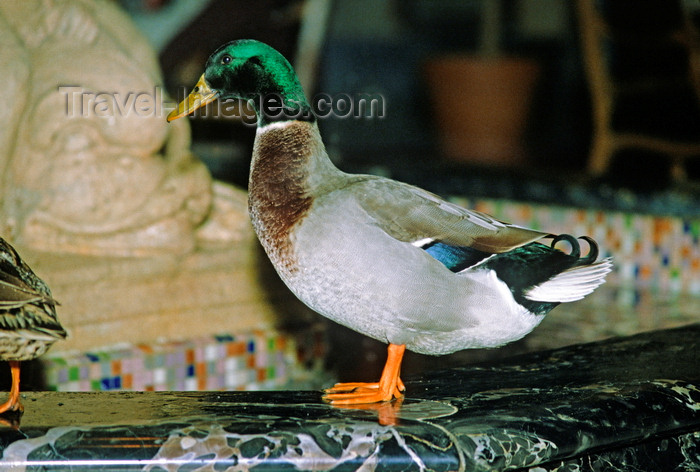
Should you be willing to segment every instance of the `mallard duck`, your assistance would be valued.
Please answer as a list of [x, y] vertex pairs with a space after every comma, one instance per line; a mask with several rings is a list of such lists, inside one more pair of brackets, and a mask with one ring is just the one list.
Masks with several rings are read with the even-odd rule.
[[[272, 47], [254, 40], [237, 40], [221, 46], [209, 57], [203, 74], [189, 96], [169, 114], [168, 121], [188, 114], [216, 99], [242, 99], [250, 102], [258, 116], [249, 181], [249, 211], [256, 234], [282, 280], [297, 297], [315, 311], [343, 325], [388, 344], [388, 358], [378, 383], [339, 383], [325, 391], [324, 400], [338, 405], [382, 402], [403, 396], [400, 368], [405, 349], [432, 355], [442, 355], [464, 349], [497, 347], [521, 338], [535, 328], [556, 304], [582, 299], [600, 285], [612, 267], [609, 258], [597, 262], [598, 248], [591, 238], [582, 238], [591, 249], [582, 257], [578, 237], [555, 235], [508, 224], [484, 214], [462, 208], [420, 188], [379, 176], [347, 174], [334, 167], [325, 150], [314, 113], [289, 62]], [[554, 247], [563, 240], [571, 247], [566, 252]]]
[[4, 404], [0, 405], [0, 412], [23, 410], [20, 400], [20, 362], [33, 359], [45, 353], [54, 342], [66, 338], [66, 332], [58, 321], [55, 308], [57, 302], [53, 299], [49, 288], [20, 257], [14, 248], [0, 237], [0, 359], [8, 361], [11, 369], [12, 383], [9, 398]]

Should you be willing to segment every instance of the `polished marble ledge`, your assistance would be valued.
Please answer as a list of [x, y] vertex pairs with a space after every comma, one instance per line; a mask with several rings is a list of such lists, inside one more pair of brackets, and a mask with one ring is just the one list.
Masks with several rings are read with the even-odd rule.
[[322, 404], [320, 392], [306, 391], [250, 392], [109, 392], [84, 393], [28, 392], [22, 395], [26, 411], [17, 425], [0, 428], [1, 470], [116, 470], [173, 471], [306, 470], [341, 471], [356, 470], [447, 471], [528, 470], [533, 472], [601, 470], [700, 470], [700, 323], [684, 327], [539, 352], [479, 365], [432, 372], [406, 381], [406, 400], [362, 409], [344, 409]]

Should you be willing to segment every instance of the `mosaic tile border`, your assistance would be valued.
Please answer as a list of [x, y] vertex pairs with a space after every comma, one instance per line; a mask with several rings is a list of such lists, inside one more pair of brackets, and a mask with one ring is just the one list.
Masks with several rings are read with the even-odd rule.
[[300, 340], [280, 332], [257, 330], [249, 333], [235, 334], [224, 334], [184, 341], [159, 343], [117, 347], [83, 353], [59, 353], [46, 355], [42, 360], [46, 374], [47, 389], [59, 391], [108, 391], [112, 390], [139, 391], [252, 390], [289, 388], [302, 383], [306, 383], [319, 372], [324, 349], [322, 332], [312, 330]]

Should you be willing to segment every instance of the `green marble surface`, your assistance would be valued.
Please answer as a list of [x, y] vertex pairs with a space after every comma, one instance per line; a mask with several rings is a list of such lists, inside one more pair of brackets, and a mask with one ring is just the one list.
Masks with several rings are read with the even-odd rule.
[[15, 427], [8, 425], [0, 429], [1, 470], [90, 470], [203, 471], [274, 470], [400, 470], [404, 471], [495, 470], [565, 471], [602, 470], [700, 470], [700, 324], [529, 354], [485, 364], [433, 372], [406, 379], [407, 393], [405, 401], [352, 409], [336, 408], [322, 403], [320, 391], [257, 392], [143, 392], [82, 393], [28, 392], [22, 397], [26, 410]]

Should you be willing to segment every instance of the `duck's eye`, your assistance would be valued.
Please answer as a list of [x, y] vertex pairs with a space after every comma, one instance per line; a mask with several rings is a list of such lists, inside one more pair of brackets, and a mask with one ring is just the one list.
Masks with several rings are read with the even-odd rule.
[[221, 63], [225, 65], [230, 63], [232, 59], [232, 58], [229, 54], [225, 55], [221, 58]]

